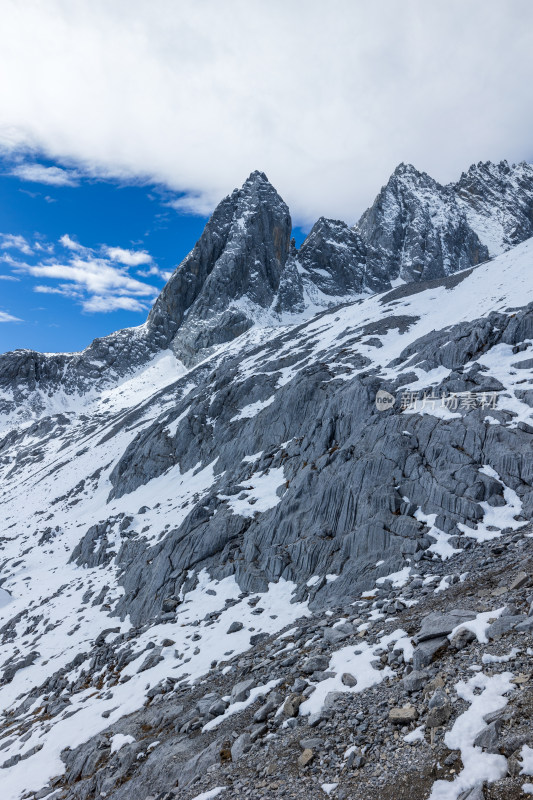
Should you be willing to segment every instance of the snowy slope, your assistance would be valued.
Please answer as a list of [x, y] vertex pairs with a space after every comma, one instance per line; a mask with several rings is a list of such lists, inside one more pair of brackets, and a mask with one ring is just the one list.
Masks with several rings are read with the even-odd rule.
[[[85, 396], [82, 408], [72, 406], [10, 432], [0, 443], [3, 504], [1, 549], [2, 575], [0, 663], [9, 668], [30, 655], [28, 662], [0, 687], [0, 706], [18, 719], [34, 719], [29, 739], [16, 739], [2, 750], [2, 761], [23, 759], [2, 773], [3, 797], [15, 798], [61, 771], [60, 750], [83, 741], [144, 702], [147, 689], [167, 676], [196, 678], [205, 673], [213, 659], [250, 647], [250, 622], [255, 633], [279, 630], [305, 612], [308, 600], [300, 591], [297, 603], [288, 603], [301, 580], [278, 579], [260, 591], [261, 602], [277, 613], [276, 618], [250, 617], [233, 574], [210, 577], [204, 556], [193, 557], [176, 570], [182, 575], [181, 601], [176, 614], [144, 619], [137, 609], [135, 627], [128, 613], [128, 587], [123, 578], [137, 546], [158, 548], [213, 496], [228, 520], [257, 520], [283, 506], [282, 499], [295, 473], [283, 465], [295, 460], [289, 444], [301, 435], [301, 421], [279, 414], [283, 395], [319, 363], [335, 392], [347, 392], [362, 376], [372, 375], [373, 384], [401, 389], [438, 387], [457, 371], [457, 364], [445, 362], [446, 343], [428, 359], [425, 338], [438, 331], [450, 332], [495, 313], [508, 320], [533, 299], [533, 243], [529, 240], [488, 263], [456, 275], [451, 282], [404, 287], [337, 308], [299, 326], [263, 332], [254, 330], [218, 350], [205, 362], [188, 371], [164, 353], [135, 375], [98, 397]], [[531, 383], [531, 368], [517, 369], [516, 362], [528, 360], [532, 336], [521, 341], [522, 353], [512, 344], [499, 341], [464, 361], [465, 372], [474, 361], [502, 384], [497, 408], [483, 425], [516, 431], [519, 422], [531, 424], [533, 412], [523, 393]], [[241, 463], [228, 475], [228, 438], [220, 449], [221, 464], [199, 443], [192, 464], [169, 447], [157, 454], [146, 448], [144, 458], [159, 460], [148, 480], [142, 477], [119, 493], [109, 478], [141, 436], [154, 431], [168, 443], [190, 436], [194, 418], [198, 425], [215, 429], [228, 425], [231, 442], [240, 442]], [[132, 659], [117, 673], [91, 661], [94, 642], [100, 637], [113, 644], [115, 662], [132, 650]], [[74, 550], [92, 526], [103, 526], [89, 543], [94, 562], [83, 565], [70, 561]], [[227, 369], [240, 393], [217, 405], [217, 387], [212, 376]], [[145, 671], [137, 672], [147, 655], [146, 644], [166, 638], [173, 641]], [[67, 699], [57, 696], [54, 709], [44, 699], [60, 675], [59, 685], [71, 685]], [[427, 409], [423, 413], [461, 420], [468, 412]], [[199, 400], [210, 396], [210, 418], [196, 417]], [[331, 571], [330, 562], [318, 567], [310, 562], [304, 578]], [[281, 460], [268, 463], [262, 451], [273, 448], [276, 437]], [[204, 631], [206, 613], [221, 612], [214, 626]], [[385, 575], [403, 559], [399, 553], [381, 568]], [[365, 409], [367, 424], [381, 424], [383, 418]], [[245, 627], [234, 635], [224, 633], [235, 619]], [[523, 501], [514, 493], [513, 514], [519, 513]], [[200, 634], [201, 649], [191, 643], [192, 630]], [[223, 610], [229, 597], [238, 603]], [[514, 487], [524, 500], [524, 491], [516, 482]], [[118, 605], [122, 611], [122, 620], [113, 614]], [[342, 580], [327, 584], [329, 592]], [[368, 579], [370, 587], [380, 568]], [[199, 629], [189, 627], [202, 618]]]

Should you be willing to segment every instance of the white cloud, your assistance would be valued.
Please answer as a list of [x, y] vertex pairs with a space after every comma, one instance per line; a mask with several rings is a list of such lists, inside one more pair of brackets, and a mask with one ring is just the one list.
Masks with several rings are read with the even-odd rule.
[[118, 247], [111, 247], [107, 246], [105, 251], [111, 260], [130, 266], [138, 266], [144, 264], [150, 264], [153, 260], [151, 255], [145, 251], [135, 251]]
[[6, 234], [0, 234], [0, 249], [15, 249], [27, 255], [33, 253], [32, 249], [26, 239], [22, 235]]
[[131, 277], [126, 270], [114, 266], [103, 259], [94, 257], [82, 258], [75, 256], [67, 263], [42, 263], [35, 265], [24, 265], [24, 271], [34, 277], [60, 280], [69, 282], [91, 294], [97, 294], [128, 293], [135, 296], [152, 297], [158, 293], [158, 289]]
[[[36, 163], [23, 163], [13, 168], [11, 174], [23, 180], [57, 186], [64, 186], [73, 187], [79, 185], [79, 174], [72, 170], [68, 170], [55, 166], [49, 167]], [[54, 199], [47, 196], [45, 199], [49, 202], [54, 202]]]
[[59, 241], [62, 245], [68, 249], [75, 251], [81, 251], [86, 250], [80, 243], [73, 239], [67, 234], [65, 234], [60, 237]]
[[83, 299], [83, 292], [74, 285], [70, 284], [62, 284], [56, 287], [45, 285], [36, 285], [33, 289], [36, 293], [45, 294], [54, 294], [79, 299]]
[[297, 221], [311, 221], [321, 214], [355, 220], [400, 161], [411, 162], [443, 181], [455, 179], [470, 163], [483, 159], [523, 160], [532, 156], [533, 104], [528, 101], [531, 91], [533, 4], [528, 0], [431, 0], [382, 0], [376, 4], [355, 0], [274, 0], [252, 3], [236, 0], [177, 3], [172, 0], [134, 0], [28, 3], [4, 0], [0, 33], [0, 142], [7, 151], [38, 147], [51, 157], [93, 174], [154, 179], [185, 195], [173, 204], [204, 213], [255, 169], [264, 170], [291, 206]]
[[[21, 236], [10, 234], [0, 234], [0, 249], [8, 250], [14, 248], [27, 254], [36, 254], [39, 259], [36, 264], [14, 258], [9, 252], [0, 253], [0, 261], [9, 265], [15, 275], [0, 275], [0, 280], [20, 281], [19, 275], [25, 275], [49, 282], [36, 284], [32, 288], [37, 293], [63, 296], [73, 299], [89, 312], [106, 312], [120, 309], [138, 312], [147, 310], [159, 292], [158, 288], [139, 279], [145, 277], [162, 276], [150, 253], [103, 245], [96, 250], [82, 244], [68, 234], [63, 234], [58, 241], [69, 252], [57, 258], [54, 245], [36, 233], [31, 245]], [[138, 265], [147, 265], [144, 270], [136, 269], [136, 276], [130, 275], [130, 270]]]
[[147, 305], [134, 298], [126, 296], [100, 296], [96, 295], [83, 302], [83, 309], [88, 312], [108, 312], [118, 310], [123, 310], [139, 312], [147, 310]]
[[22, 320], [6, 312], [0, 311], [0, 323], [7, 322], [18, 322], [22, 321]]
[[[174, 209], [180, 213], [203, 216], [208, 216], [211, 212], [216, 201], [211, 198], [208, 193], [200, 194], [191, 193], [172, 200], [164, 204]], [[222, 199], [220, 196], [218, 199]]]

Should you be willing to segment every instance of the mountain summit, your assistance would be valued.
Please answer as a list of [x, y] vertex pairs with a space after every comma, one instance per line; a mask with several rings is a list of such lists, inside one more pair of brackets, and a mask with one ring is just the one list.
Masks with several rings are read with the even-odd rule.
[[175, 271], [157, 300], [148, 318], [147, 327], [149, 335], [159, 337], [162, 344], [170, 345], [184, 357], [194, 356], [201, 349], [230, 340], [250, 327], [257, 313], [268, 310], [273, 303], [290, 250], [291, 220], [289, 209], [262, 172], [253, 172], [240, 189], [235, 191], [217, 206], [196, 246]]

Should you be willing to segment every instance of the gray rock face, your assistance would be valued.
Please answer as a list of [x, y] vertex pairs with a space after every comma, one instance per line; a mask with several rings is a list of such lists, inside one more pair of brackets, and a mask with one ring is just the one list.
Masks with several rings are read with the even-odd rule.
[[471, 166], [467, 172], [463, 173], [459, 181], [451, 186], [459, 204], [463, 209], [469, 224], [487, 245], [491, 256], [523, 241], [533, 234], [533, 166], [525, 163], [509, 165], [505, 160], [497, 164], [490, 162], [481, 162]]
[[414, 671], [418, 672], [429, 665], [442, 654], [449, 644], [447, 637], [441, 637], [425, 641], [421, 643], [414, 649], [413, 656], [413, 667]]
[[237, 683], [233, 689], [231, 695], [231, 703], [241, 702], [247, 699], [250, 695], [250, 691], [254, 686], [255, 682], [251, 679]]
[[413, 692], [418, 691], [423, 688], [429, 680], [429, 676], [427, 672], [413, 670], [412, 672], [404, 677], [402, 683], [407, 692]]
[[268, 309], [273, 302], [290, 249], [291, 220], [288, 208], [262, 172], [254, 172], [241, 188], [221, 202], [213, 214], [195, 248], [177, 268], [154, 305], [147, 322], [148, 335], [173, 346], [178, 355], [186, 360], [193, 357], [198, 351], [234, 338], [251, 326], [257, 313]]
[[457, 202], [453, 189], [442, 186], [425, 173], [420, 173], [410, 165], [400, 164], [378, 196], [372, 206], [363, 215], [356, 226], [368, 249], [367, 270], [379, 282], [399, 278], [408, 282], [440, 278], [488, 259], [488, 250], [468, 223], [466, 215]]
[[[339, 575], [338, 580], [301, 590], [312, 602], [331, 603], [333, 598], [356, 599], [361, 591], [372, 588], [374, 579], [403, 567], [405, 556], [420, 558], [431, 543], [423, 524], [412, 516], [418, 506], [437, 515], [436, 524], [445, 533], [464, 536], [458, 525], [473, 527], [484, 517], [480, 503], [503, 504], [502, 483], [479, 469], [489, 463], [504, 483], [519, 492], [525, 516], [533, 511], [533, 457], [528, 444], [530, 433], [519, 428], [485, 424], [486, 411], [480, 408], [445, 422], [432, 415], [404, 415], [397, 407], [384, 414], [375, 410], [374, 397], [382, 382], [369, 371], [346, 381], [335, 380], [323, 362], [303, 367], [289, 383], [274, 391], [277, 378], [288, 365], [299, 366], [309, 355], [304, 341], [294, 348], [293, 334], [284, 333], [250, 353], [269, 369], [251, 378], [240, 375], [240, 359], [227, 360], [210, 373], [202, 366], [200, 389], [187, 395], [166, 418], [144, 428], [130, 443], [111, 473], [111, 498], [123, 497], [177, 464], [183, 474], [199, 465], [215, 464], [215, 484], [177, 527], [151, 548], [149, 560], [141, 543], [136, 551], [126, 546], [118, 557], [126, 594], [118, 609], [139, 621], [159, 612], [164, 598], [178, 596], [186, 570], [205, 567], [219, 579], [233, 572], [244, 590], [257, 591], [279, 576], [303, 585], [314, 573]], [[446, 367], [450, 372], [439, 389], [443, 391], [477, 391], [490, 384], [488, 375], [473, 364], [466, 370], [462, 367], [499, 342], [514, 346], [532, 335], [533, 309], [525, 309], [512, 316], [497, 314], [423, 337], [409, 345], [394, 363], [400, 369]], [[261, 514], [234, 514], [227, 500], [254, 486], [254, 476], [281, 468], [277, 506]], [[258, 414], [243, 421], [233, 420], [238, 410], [271, 397], [273, 401]], [[468, 614], [437, 622], [438, 630], [428, 628], [427, 636], [448, 635]], [[185, 413], [173, 437], [164, 433], [166, 424]], [[242, 459], [260, 453], [253, 465]], [[380, 559], [385, 561], [379, 573], [375, 566]], [[396, 322], [389, 316], [385, 321], [391, 328]], [[194, 370], [185, 380], [197, 379]]]
[[431, 728], [439, 727], [445, 724], [451, 716], [452, 708], [446, 693], [441, 690], [437, 690], [430, 699], [428, 705], [428, 714], [426, 720], [426, 725]]
[[99, 389], [113, 384], [120, 378], [144, 364], [160, 350], [160, 344], [154, 339], [147, 339], [142, 328], [121, 330], [109, 336], [95, 339], [82, 353], [44, 354], [29, 350], [18, 350], [0, 355], [0, 414], [14, 413], [24, 422], [30, 415], [39, 416], [47, 411], [46, 397], [60, 390], [67, 396], [82, 395], [98, 385]]
[[244, 755], [249, 751], [252, 745], [250, 734], [246, 733], [243, 733], [236, 739], [231, 748], [231, 756], [233, 761], [238, 761]]
[[[366, 263], [366, 246], [358, 232], [342, 221], [326, 219], [322, 217], [315, 224], [294, 258], [303, 289], [313, 302], [317, 290], [327, 296], [336, 297], [347, 297], [358, 294], [369, 289], [376, 291], [387, 287], [375, 282], [371, 276], [367, 276]], [[287, 310], [291, 310], [287, 303], [283, 303]]]
[[498, 742], [502, 727], [502, 720], [496, 720], [491, 723], [482, 731], [478, 734], [474, 740], [474, 746], [482, 748], [492, 753], [498, 752], [497, 747]]
[[[533, 466], [530, 375], [533, 308], [496, 278], [483, 295], [483, 276], [515, 262], [530, 267], [529, 242], [491, 264], [454, 273], [455, 268], [473, 263], [477, 240], [454, 190], [403, 168], [381, 199], [400, 208], [380, 224], [383, 250], [373, 249], [359, 232], [333, 220], [319, 220], [298, 253], [291, 244], [288, 209], [262, 174], [257, 173], [219, 206], [198, 245], [169, 282], [145, 326], [94, 342], [85, 353], [48, 356], [23, 352], [4, 356], [2, 410], [42, 415], [57, 388], [63, 401], [111, 386], [169, 346], [190, 365], [150, 388], [147, 377], [129, 383], [123, 405], [99, 403], [43, 417], [0, 438], [0, 474], [6, 485], [0, 603], [6, 616], [0, 635], [9, 655], [2, 665], [2, 683], [16, 697], [24, 716], [38, 699], [49, 718], [76, 713], [74, 697], [94, 684], [104, 720], [116, 720], [114, 692], [136, 688], [146, 722], [158, 718], [169, 741], [148, 757], [139, 737], [111, 755], [108, 734], [87, 748], [64, 755], [68, 781], [85, 785], [80, 798], [112, 791], [97, 770], [103, 750], [114, 778], [116, 800], [177, 786], [193, 797], [193, 781], [233, 760], [245, 767], [256, 755], [262, 736], [318, 726], [321, 737], [342, 704], [342, 692], [329, 692], [323, 709], [308, 718], [299, 708], [320, 682], [331, 679], [332, 651], [365, 643], [377, 632], [360, 624], [378, 609], [376, 629], [408, 611], [417, 617], [413, 673], [401, 648], [374, 652], [373, 668], [397, 671], [401, 680], [391, 682], [399, 723], [413, 725], [422, 706], [405, 711], [406, 693], [420, 692], [445, 662], [464, 660], [478, 643], [473, 634], [448, 635], [480, 610], [476, 586], [445, 613], [435, 613], [440, 590], [458, 592], [472, 569], [475, 538], [485, 538], [483, 564], [513, 559], [511, 578], [498, 577], [491, 595], [508, 608], [487, 631], [498, 654], [510, 651], [499, 638], [531, 634], [530, 564], [520, 558], [527, 543], [518, 528], [533, 516]], [[437, 395], [496, 393], [502, 405], [461, 407], [453, 414], [418, 413], [402, 404], [414, 385]], [[73, 662], [22, 695], [17, 688], [41, 668], [39, 653], [50, 653], [49, 635], [65, 637]], [[26, 608], [20, 601], [40, 557], [54, 559], [53, 598], [28, 592]], [[252, 687], [266, 687], [272, 679], [277, 687], [245, 710], [249, 739], [232, 733], [234, 704], [249, 700]], [[312, 617], [329, 610], [320, 626], [303, 616], [287, 638], [267, 642], [292, 605]], [[365, 691], [358, 676], [339, 668], [337, 687], [351, 691], [354, 702]], [[448, 705], [431, 702], [426, 726], [439, 728], [448, 721]], [[400, 273], [412, 282], [365, 300], [357, 295], [389, 284]], [[468, 285], [481, 293], [479, 318], [468, 319]], [[206, 637], [216, 624], [228, 643], [210, 653]], [[213, 348], [245, 331], [257, 318], [265, 326], [227, 347]], [[128, 785], [129, 769], [146, 757], [141, 783]], [[246, 596], [268, 590], [288, 593], [270, 608], [268, 598]], [[196, 685], [194, 703], [183, 709], [188, 677]], [[379, 390], [392, 395], [388, 410], [375, 405]], [[222, 682], [193, 678], [209, 666]], [[453, 546], [452, 565], [442, 563], [437, 552]], [[157, 775], [156, 761], [173, 761], [168, 775]], [[431, 314], [437, 296], [451, 318]], [[165, 703], [174, 702], [172, 720], [159, 719]], [[365, 732], [366, 718], [356, 713], [357, 740]], [[489, 541], [499, 524], [509, 526], [498, 542]], [[248, 646], [264, 656], [257, 664], [243, 652]], [[6, 761], [13, 766], [21, 756], [6, 746]], [[393, 575], [411, 575], [399, 589]], [[70, 613], [61, 620], [52, 600]], [[439, 584], [424, 579], [435, 568]], [[421, 609], [410, 600], [433, 599]]]

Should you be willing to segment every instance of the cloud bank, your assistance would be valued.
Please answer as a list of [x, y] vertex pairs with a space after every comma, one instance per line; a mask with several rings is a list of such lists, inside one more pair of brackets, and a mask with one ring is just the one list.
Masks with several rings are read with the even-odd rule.
[[[76, 4], [61, 0], [3, 0], [0, 33], [0, 145], [6, 153], [18, 155], [33, 148], [64, 165], [64, 172], [42, 172], [39, 180], [77, 182], [79, 173], [160, 181], [182, 195], [174, 202], [178, 209], [206, 213], [254, 169], [264, 170], [290, 205], [297, 222], [311, 222], [321, 214], [355, 221], [400, 161], [412, 162], [444, 182], [454, 179], [475, 160], [530, 159], [533, 105], [531, 101], [533, 5], [529, 0], [386, 0], [372, 4], [362, 0], [256, 0], [205, 0], [177, 3], [172, 0], [80, 0]], [[28, 165], [24, 162], [18, 175], [28, 178]]]

